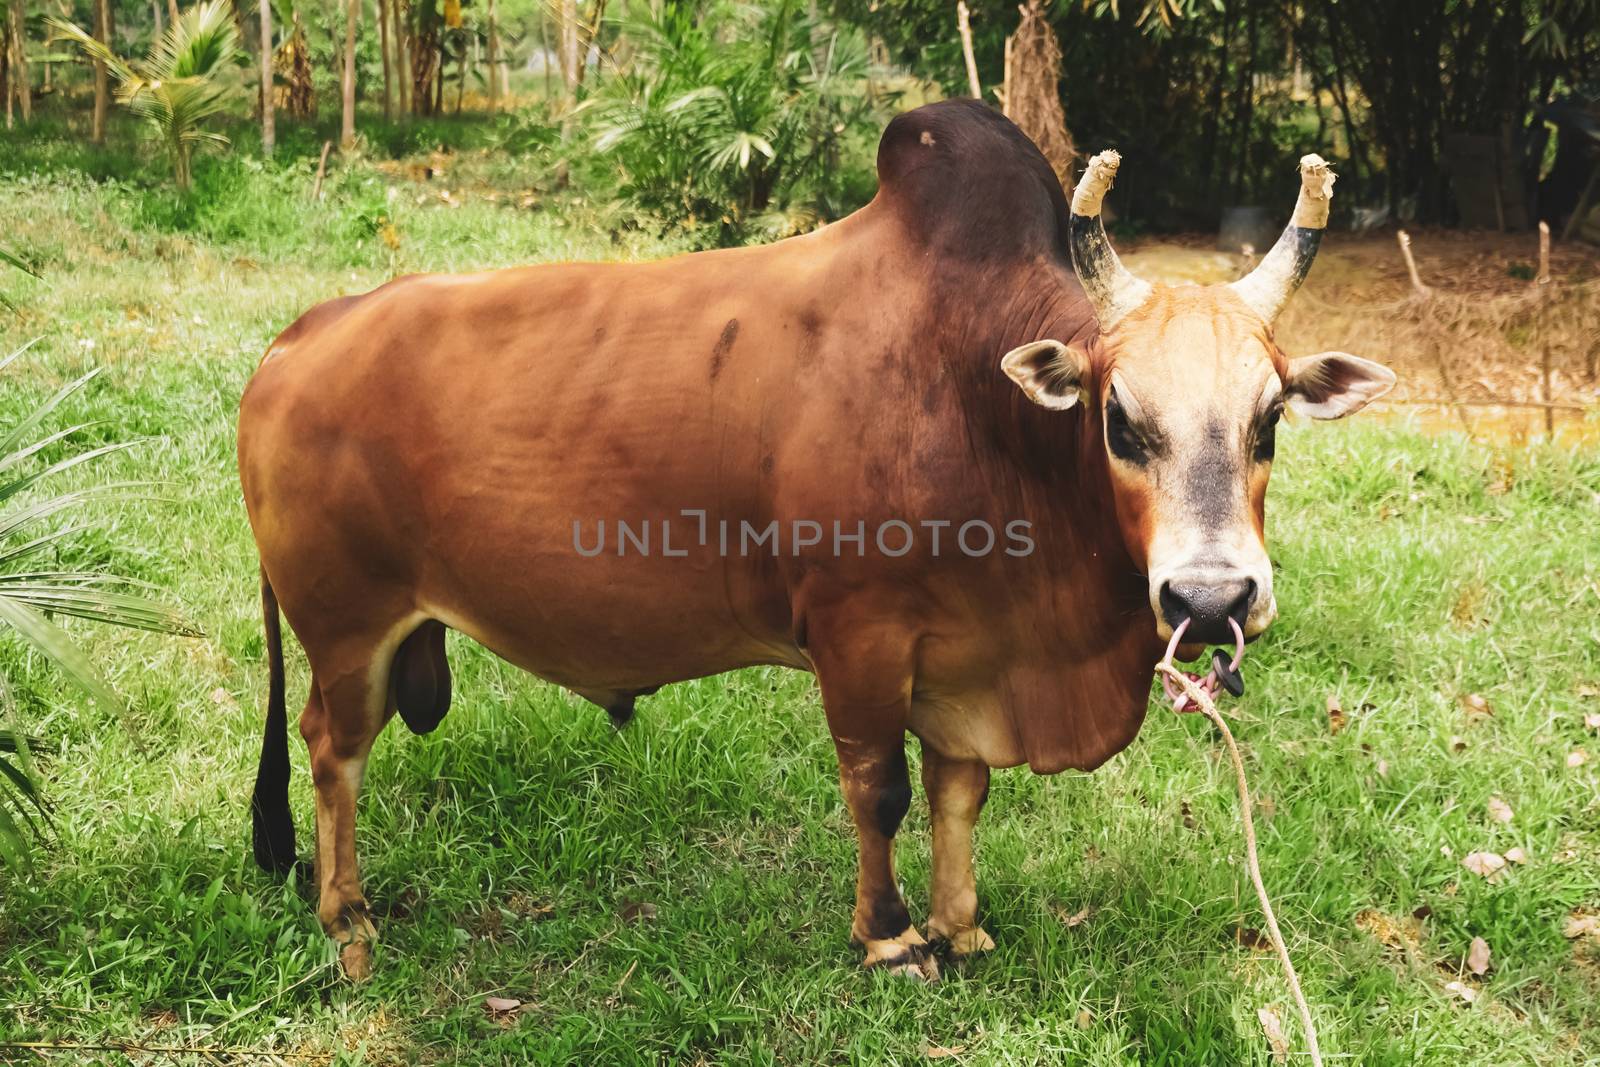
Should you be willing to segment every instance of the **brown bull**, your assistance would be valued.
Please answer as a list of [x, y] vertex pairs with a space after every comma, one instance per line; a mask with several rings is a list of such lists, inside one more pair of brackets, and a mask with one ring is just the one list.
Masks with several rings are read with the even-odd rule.
[[320, 917], [354, 977], [366, 973], [373, 930], [357, 874], [354, 813], [373, 738], [397, 709], [415, 730], [432, 729], [449, 705], [443, 628], [459, 630], [511, 662], [626, 717], [635, 695], [665, 683], [766, 663], [816, 674], [860, 845], [853, 933], [871, 964], [934, 978], [938, 968], [895, 885], [892, 842], [911, 799], [904, 737], [919, 738], [934, 833], [929, 936], [959, 955], [992, 947], [977, 919], [970, 841], [993, 767], [1096, 768], [1139, 732], [1162, 639], [1186, 616], [1196, 640], [1222, 639], [1230, 616], [1257, 635], [1276, 613], [1262, 531], [1274, 425], [1285, 404], [1324, 419], [1355, 410], [1394, 381], [1383, 367], [1337, 353], [1288, 362], [1273, 342], [1270, 322], [1304, 276], [1325, 222], [1332, 175], [1309, 156], [1296, 218], [1259, 269], [1231, 287], [1151, 288], [1122, 269], [1098, 220], [1116, 158], [1097, 157], [1069, 209], [1050, 167], [1017, 128], [979, 104], [949, 101], [899, 116], [882, 138], [877, 199], [836, 226], [774, 245], [630, 265], [550, 265], [469, 275], [411, 277], [312, 309], [274, 342], [242, 399], [238, 448], [245, 498], [261, 557], [272, 687], [254, 810], [256, 859], [271, 870], [293, 864], [278, 605], [305, 647], [314, 681], [301, 720], [315, 786]]

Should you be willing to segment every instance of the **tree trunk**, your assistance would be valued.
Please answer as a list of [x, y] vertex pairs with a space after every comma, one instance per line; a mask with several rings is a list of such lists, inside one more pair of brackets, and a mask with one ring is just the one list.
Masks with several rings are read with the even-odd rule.
[[180, 21], [180, 15], [177, 0], [167, 0], [169, 23], [175, 25]]
[[500, 82], [498, 51], [498, 39], [495, 0], [488, 0], [487, 13], [488, 91], [488, 109], [491, 116], [498, 111]]
[[10, 129], [14, 127], [13, 96], [10, 86], [10, 62], [11, 52], [9, 38], [9, 22], [0, 24], [0, 98], [3, 98], [6, 115], [6, 128]]
[[594, 0], [593, 19], [586, 25], [581, 25], [579, 40], [576, 81], [578, 87], [583, 84], [590, 47], [599, 37], [599, 31], [604, 15], [606, 0]]
[[579, 20], [577, 0], [561, 0], [559, 34], [560, 46], [560, 60], [566, 97], [569, 102], [575, 100], [579, 77]]
[[549, 20], [542, 4], [539, 14], [540, 46], [541, 65], [544, 77], [544, 92], [546, 103], [554, 97], [554, 89], [551, 65], [551, 54], [549, 28]]
[[380, 33], [380, 47], [383, 77], [383, 114], [386, 122], [393, 120], [391, 42], [389, 29], [388, 6], [386, 0], [376, 0], [377, 7], [376, 12]]
[[379, 0], [388, 6], [392, 31], [393, 63], [395, 78], [396, 102], [399, 113], [403, 115], [409, 111], [410, 87], [409, 65], [407, 58], [408, 33], [402, 0]]
[[[103, 60], [94, 60], [94, 97], [91, 133], [91, 141], [97, 145], [105, 144], [109, 97], [109, 77], [106, 65]], [[110, 0], [94, 0], [94, 36], [98, 42], [109, 47], [108, 12]]]
[[32, 94], [26, 48], [24, 0], [10, 0], [10, 12], [12, 20], [13, 82], [20, 107], [21, 118], [24, 124], [31, 122]]
[[341, 151], [353, 147], [355, 136], [355, 109], [356, 91], [355, 54], [356, 34], [360, 8], [360, 0], [349, 0], [347, 7], [346, 34], [344, 52], [342, 96]]
[[459, 116], [461, 112], [464, 95], [467, 65], [467, 54], [468, 50], [463, 40], [460, 54], [458, 58], [458, 92], [454, 110], [455, 114]]
[[270, 0], [259, 0], [261, 124], [262, 148], [264, 156], [272, 156], [275, 146], [275, 103], [273, 87], [273, 39]]
[[163, 36], [164, 32], [164, 22], [162, 8], [157, 0], [151, 0], [150, 6], [151, 6], [155, 37], [158, 41]]
[[434, 115], [436, 73], [440, 64], [440, 25], [438, 13], [429, 0], [425, 0], [411, 11], [411, 24], [408, 28], [407, 48], [409, 53], [411, 77], [412, 113], [421, 116]]

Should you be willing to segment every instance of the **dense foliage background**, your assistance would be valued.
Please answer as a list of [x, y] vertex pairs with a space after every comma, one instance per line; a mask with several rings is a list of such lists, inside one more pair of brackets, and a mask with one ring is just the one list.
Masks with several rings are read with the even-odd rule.
[[[276, 126], [340, 120], [338, 139], [352, 148], [369, 127], [357, 110], [428, 117], [487, 111], [514, 114], [529, 174], [570, 181], [576, 168], [589, 195], [610, 195], [663, 222], [706, 228], [702, 241], [788, 233], [845, 213], [871, 194], [871, 148], [886, 116], [934, 95], [968, 91], [954, 5], [944, 0], [428, 0], [217, 0], [231, 11], [241, 52], [211, 78], [231, 88], [234, 117], [259, 116], [262, 29], [272, 43]], [[1515, 228], [1541, 217], [1558, 224], [1575, 210], [1595, 165], [1600, 116], [1600, 0], [1059, 0], [1040, 9], [1061, 45], [1060, 95], [1070, 135], [1081, 148], [1117, 147], [1131, 160], [1112, 206], [1128, 224], [1162, 229], [1212, 227], [1225, 206], [1278, 203], [1293, 192], [1283, 175], [1299, 153], [1316, 150], [1334, 160], [1344, 179], [1339, 210], [1370, 220], [1475, 221], [1460, 202], [1461, 175], [1474, 169], [1495, 171], [1497, 221]], [[86, 50], [73, 50], [59, 28], [70, 22], [123, 57], [157, 46], [180, 12], [173, 0], [5, 0], [7, 46], [0, 67], [10, 122], [32, 123], [30, 95], [97, 144], [104, 138], [103, 103]], [[971, 20], [976, 80], [990, 99], [1004, 95], [1007, 45], [1019, 18], [1011, 0], [973, 0]]]

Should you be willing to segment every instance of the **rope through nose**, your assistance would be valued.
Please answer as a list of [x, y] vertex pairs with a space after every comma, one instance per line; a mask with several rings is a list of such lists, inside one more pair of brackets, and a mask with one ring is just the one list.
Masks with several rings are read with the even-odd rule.
[[[1165, 653], [1159, 665], [1187, 678], [1208, 695], [1214, 697], [1223, 686], [1214, 664], [1204, 676], [1183, 671], [1174, 664], [1174, 657], [1184, 634], [1193, 620], [1186, 617], [1174, 630]], [[1180, 713], [1198, 710], [1189, 695], [1163, 670], [1160, 675], [1166, 696], [1172, 703], [1173, 710]], [[1244, 658], [1245, 638], [1239, 622], [1230, 615], [1227, 620], [1234, 634], [1236, 643], [1234, 654], [1228, 668], [1231, 673], [1237, 673]]]
[[[1232, 733], [1212, 699], [1221, 683], [1214, 666], [1204, 678], [1183, 671], [1173, 663], [1173, 657], [1190, 620], [1186, 619], [1174, 629], [1164, 657], [1155, 667], [1169, 697], [1174, 697], [1173, 709], [1180, 712], [1188, 710], [1190, 703], [1209, 719], [1224, 741], [1233, 765], [1245, 843], [1246, 865], [1265, 919], [1270, 940], [1277, 954], [1298, 1012], [1313, 1067], [1324, 1067], [1317, 1031], [1297, 974], [1289, 955], [1261, 874], [1248, 785], [1242, 758]], [[1236, 651], [1229, 668], [1236, 673], [1244, 655], [1244, 636], [1238, 622], [1230, 617], [1229, 621], [1236, 639]]]

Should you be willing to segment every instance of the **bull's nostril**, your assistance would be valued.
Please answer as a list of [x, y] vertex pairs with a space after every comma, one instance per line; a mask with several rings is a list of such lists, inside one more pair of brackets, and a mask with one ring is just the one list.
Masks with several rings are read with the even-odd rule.
[[1192, 623], [1189, 632], [1196, 640], [1208, 643], [1227, 642], [1233, 633], [1227, 621], [1231, 618], [1243, 628], [1259, 589], [1253, 579], [1219, 580], [1197, 577], [1192, 581], [1163, 582], [1158, 594], [1158, 602], [1163, 617], [1169, 626], [1176, 627], [1186, 619]]
[[1242, 584], [1240, 591], [1226, 612], [1227, 616], [1243, 626], [1246, 620], [1257, 593], [1257, 584], [1254, 579], [1246, 579]]
[[1193, 615], [1192, 607], [1173, 586], [1171, 582], [1164, 582], [1159, 591], [1158, 598], [1163, 616], [1169, 625], [1175, 628], [1185, 620]]

